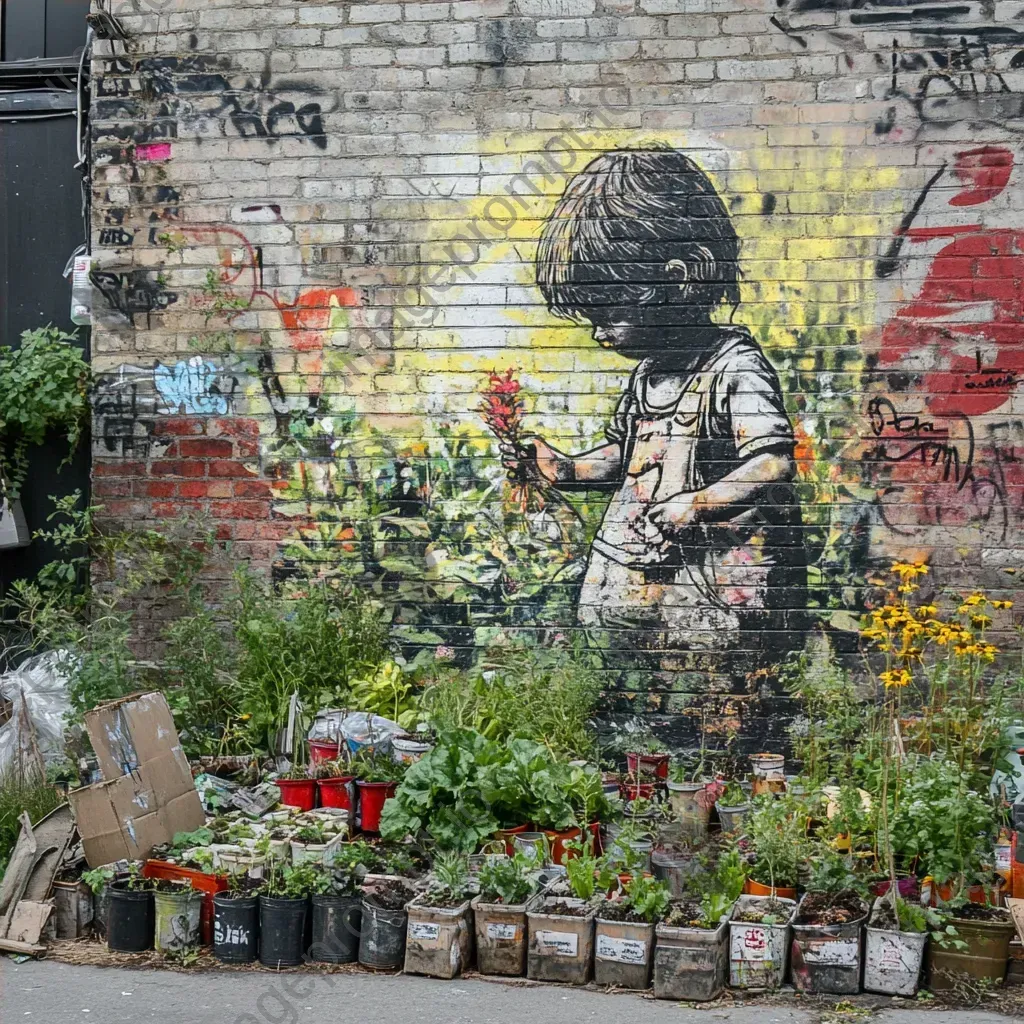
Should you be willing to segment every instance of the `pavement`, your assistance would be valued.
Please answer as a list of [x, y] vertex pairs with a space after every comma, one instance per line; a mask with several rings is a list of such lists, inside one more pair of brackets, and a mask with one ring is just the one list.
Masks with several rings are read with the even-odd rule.
[[912, 1007], [883, 1010], [873, 1015], [826, 1003], [804, 1009], [767, 1003], [719, 1004], [699, 1009], [629, 994], [615, 994], [542, 985], [512, 985], [467, 979], [446, 982], [417, 977], [356, 974], [176, 972], [81, 966], [45, 961], [20, 964], [0, 959], [0, 1024], [34, 1020], [44, 1024], [79, 1024], [90, 1020], [99, 1024], [140, 1024], [151, 1019], [166, 1024], [322, 1024], [323, 1020], [386, 1021], [390, 1024], [509, 1024], [510, 1020], [533, 1022], [558, 1020], [580, 1024], [718, 1024], [859, 1024], [870, 1019], [873, 1024], [1004, 1024], [1013, 1018], [994, 1013], [971, 1011], [942, 1011]]

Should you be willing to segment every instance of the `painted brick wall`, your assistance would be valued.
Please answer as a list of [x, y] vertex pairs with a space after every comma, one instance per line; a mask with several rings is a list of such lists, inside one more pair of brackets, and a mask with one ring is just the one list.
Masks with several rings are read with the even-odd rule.
[[[920, 6], [828, 0], [487, 0], [397, 3], [260, 0], [133, 0], [120, 11], [130, 42], [97, 44], [92, 112], [96, 313], [95, 491], [113, 518], [140, 523], [195, 509], [211, 516], [231, 553], [285, 578], [307, 570], [351, 575], [388, 604], [404, 643], [450, 646], [460, 658], [509, 633], [546, 645], [584, 630], [632, 706], [678, 716], [699, 693], [714, 712], [765, 732], [778, 666], [822, 629], [837, 650], [852, 649], [858, 617], [892, 559], [927, 559], [930, 585], [1013, 595], [1020, 552], [1024, 260], [1020, 130], [1024, 124], [1024, 2]], [[512, 444], [514, 482], [506, 482], [495, 433], [480, 411], [489, 388], [497, 405], [522, 402], [522, 431], [543, 437]]]

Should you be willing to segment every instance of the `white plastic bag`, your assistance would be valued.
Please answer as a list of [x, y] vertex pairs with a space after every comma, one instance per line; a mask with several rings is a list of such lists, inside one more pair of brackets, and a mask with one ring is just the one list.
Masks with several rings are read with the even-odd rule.
[[339, 710], [320, 712], [309, 731], [308, 740], [338, 743], [339, 733], [350, 753], [355, 754], [365, 749], [371, 749], [385, 754], [390, 752], [392, 740], [396, 735], [404, 735], [406, 731], [397, 723], [382, 717], [362, 712], [347, 713]]
[[[73, 658], [67, 651], [52, 651], [26, 660], [22, 665], [0, 677], [0, 696], [11, 702], [11, 719], [0, 727], [0, 777], [21, 764], [25, 770], [36, 761], [35, 748], [39, 751], [45, 764], [61, 760], [65, 754], [64, 734], [70, 709], [68, 694], [69, 673]], [[32, 729], [26, 728], [23, 711], [27, 713]]]

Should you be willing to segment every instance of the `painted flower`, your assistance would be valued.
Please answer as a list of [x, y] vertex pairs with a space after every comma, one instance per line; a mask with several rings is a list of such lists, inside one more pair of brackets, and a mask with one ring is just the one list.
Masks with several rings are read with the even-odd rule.
[[510, 368], [503, 374], [494, 372], [489, 375], [488, 388], [482, 392], [483, 402], [479, 410], [490, 430], [502, 441], [517, 443], [522, 430], [522, 419], [524, 412], [524, 404], [519, 396], [522, 389], [520, 383], [514, 378], [515, 370]]
[[434, 653], [435, 659], [436, 661], [447, 662], [454, 660], [455, 656], [455, 650], [449, 646], [441, 644], [437, 646]]

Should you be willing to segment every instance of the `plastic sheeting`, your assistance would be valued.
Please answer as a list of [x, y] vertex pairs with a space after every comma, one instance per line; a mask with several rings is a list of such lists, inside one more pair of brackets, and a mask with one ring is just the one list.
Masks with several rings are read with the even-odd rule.
[[337, 743], [340, 735], [352, 755], [364, 749], [372, 749], [382, 753], [389, 753], [394, 736], [404, 735], [406, 731], [397, 723], [382, 717], [361, 712], [350, 713], [340, 710], [320, 711], [308, 733], [308, 740]]
[[[63, 651], [54, 651], [28, 659], [22, 665], [0, 677], [0, 696], [12, 702], [11, 719], [0, 727], [0, 776], [17, 769], [19, 764], [26, 768], [36, 763], [36, 748], [45, 763], [62, 760], [65, 751], [64, 734], [70, 709], [68, 690], [71, 655]], [[26, 727], [24, 711], [26, 711], [31, 728]]]

